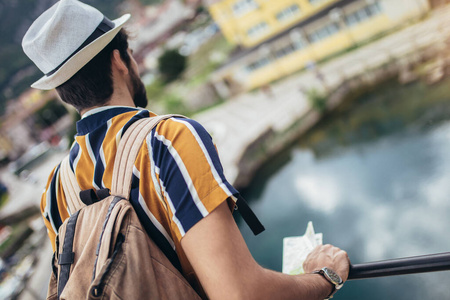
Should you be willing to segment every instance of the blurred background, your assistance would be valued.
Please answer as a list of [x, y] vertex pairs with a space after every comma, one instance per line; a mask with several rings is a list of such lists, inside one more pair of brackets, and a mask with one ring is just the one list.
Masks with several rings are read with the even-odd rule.
[[[265, 267], [281, 271], [283, 237], [302, 235], [308, 221], [313, 221], [316, 231], [324, 233], [324, 241], [345, 249], [354, 263], [450, 251], [450, 240], [446, 238], [450, 224], [450, 49], [450, 0], [112, 0], [84, 0], [113, 20], [124, 13], [132, 13], [131, 23], [127, 28], [132, 37], [131, 43], [149, 98], [149, 109], [157, 113], [181, 113], [197, 120], [207, 128], [216, 143], [227, 178], [243, 194], [266, 227], [265, 232], [255, 238], [237, 215], [236, 220], [253, 255]], [[78, 114], [62, 103], [54, 91], [30, 90], [29, 85], [42, 76], [20, 48], [21, 39], [34, 19], [57, 1], [53, 0], [0, 0], [0, 299], [44, 299], [50, 272], [51, 248], [39, 212], [40, 196], [51, 170], [67, 153], [74, 136]], [[351, 281], [334, 298], [339, 299], [448, 299], [450, 291], [446, 272]]]

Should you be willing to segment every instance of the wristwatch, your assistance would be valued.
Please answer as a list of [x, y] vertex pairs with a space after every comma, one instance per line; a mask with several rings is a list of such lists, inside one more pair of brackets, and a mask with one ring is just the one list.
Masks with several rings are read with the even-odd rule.
[[333, 290], [325, 300], [330, 299], [331, 299], [336, 292], [340, 289], [341, 289], [344, 283], [340, 276], [334, 271], [329, 268], [325, 267], [320, 270], [313, 271], [312, 273], [315, 274], [319, 274], [321, 275], [333, 285]]

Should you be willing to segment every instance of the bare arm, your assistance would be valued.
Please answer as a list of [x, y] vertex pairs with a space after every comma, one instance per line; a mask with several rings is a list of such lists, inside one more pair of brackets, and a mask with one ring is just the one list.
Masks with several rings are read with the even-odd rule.
[[[187, 256], [210, 299], [293, 299], [300, 300], [323, 299], [329, 295], [332, 289], [332, 285], [320, 275], [312, 274], [293, 276], [280, 273], [265, 269], [258, 265], [251, 255], [233, 218], [226, 203], [223, 203], [208, 216], [197, 223], [194, 227], [189, 230], [180, 242]], [[316, 270], [326, 266], [335, 270], [345, 281], [348, 275], [348, 267], [349, 263], [347, 254], [339, 249], [328, 245], [316, 248], [305, 263], [305, 270], [310, 271]]]

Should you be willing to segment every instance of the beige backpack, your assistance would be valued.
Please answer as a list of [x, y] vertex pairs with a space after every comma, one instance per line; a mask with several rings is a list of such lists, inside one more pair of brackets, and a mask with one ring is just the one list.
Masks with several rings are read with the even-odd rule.
[[50, 280], [47, 299], [171, 299], [201, 299], [181, 274], [149, 237], [143, 228], [132, 206], [128, 200], [131, 185], [133, 166], [139, 150], [146, 136], [159, 121], [174, 115], [165, 115], [136, 121], [125, 133], [119, 145], [114, 167], [111, 195], [104, 199], [88, 206], [84, 205], [79, 196], [80, 189], [68, 164], [68, 156], [63, 162], [61, 168], [61, 180], [66, 196], [71, 217], [60, 227], [56, 241], [56, 249], [53, 261], [53, 270]]

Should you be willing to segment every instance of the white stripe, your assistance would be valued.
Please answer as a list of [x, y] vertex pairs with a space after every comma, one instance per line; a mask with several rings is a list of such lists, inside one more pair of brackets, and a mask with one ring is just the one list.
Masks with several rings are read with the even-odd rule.
[[176, 249], [173, 241], [163, 226], [159, 222], [157, 219], [151, 212], [147, 206], [144, 199], [140, 193], [139, 194], [139, 203], [146, 214], [155, 227], [159, 230], [162, 235], [163, 235], [174, 250]]
[[105, 137], [106, 135], [110, 129], [112, 125], [112, 119], [109, 119], [107, 122], [107, 128], [105, 133]]
[[44, 210], [44, 216], [48, 218], [55, 234], [58, 232], [52, 218], [50, 213], [51, 209], [51, 189], [50, 187], [47, 191], [46, 196], [46, 206]]
[[171, 141], [167, 140], [164, 136], [155, 133], [155, 137], [163, 143], [167, 148], [169, 152], [174, 159], [184, 179], [192, 198], [193, 198], [195, 204], [199, 210], [203, 217], [207, 216], [208, 212], [201, 201], [196, 190], [192, 180], [189, 175], [188, 171], [184, 163], [176, 150], [172, 145]]
[[[103, 145], [102, 145], [99, 152], [101, 161], [102, 164], [104, 169], [106, 169], [106, 161], [104, 152], [103, 147]], [[105, 137], [108, 132], [111, 126], [112, 122], [111, 118], [110, 120], [107, 121], [107, 128], [105, 133]], [[103, 181], [103, 177], [102, 175], [102, 180], [101, 182], [102, 188], [106, 187], [106, 186]]]
[[[141, 207], [144, 211], [150, 220], [154, 225], [163, 235], [169, 243], [174, 250], [175, 250], [175, 245], [173, 241], [170, 236], [165, 229], [151, 212], [148, 207], [143, 197], [139, 191], [139, 198], [138, 200]], [[138, 169], [134, 167], [133, 169], [133, 173], [140, 181], [140, 173]]]
[[164, 192], [166, 191], [166, 189], [163, 182], [160, 180], [161, 185], [163, 193], [165, 194], [171, 210], [173, 214], [172, 220], [177, 226], [179, 230], [182, 237], [184, 237], [185, 233], [185, 231], [180, 221], [176, 216], [176, 214], [175, 216], [176, 210], [170, 197], [168, 193]]
[[[49, 218], [48, 219], [53, 229], [55, 234], [57, 234], [58, 230], [57, 230], [52, 217], [51, 212], [52, 207], [51, 194], [52, 190], [51, 185], [50, 185], [47, 191], [46, 196], [46, 205], [44, 209], [44, 216]], [[54, 175], [56, 176], [55, 181], [57, 183], [58, 183], [59, 177], [59, 169], [58, 172]], [[56, 183], [55, 188], [55, 194], [57, 198], [58, 185]], [[56, 201], [57, 203], [57, 199], [55, 199]]]
[[[89, 156], [90, 157], [95, 169], [96, 163], [96, 159], [93, 152], [92, 148], [90, 144], [89, 138], [89, 134], [87, 134], [85, 139], [86, 141], [86, 146]], [[92, 184], [95, 189], [98, 190], [100, 189], [95, 182], [95, 176], [94, 176]]]
[[78, 146], [79, 150], [78, 153], [75, 159], [74, 158], [73, 166], [74, 174], [76, 169], [76, 168], [79, 161], [81, 157], [82, 151], [82, 149], [80, 145], [79, 144], [79, 148]]
[[[58, 197], [58, 193], [57, 191], [59, 190], [60, 180], [60, 176], [61, 170], [59, 170], [56, 175], [55, 182], [56, 182], [55, 189], [55, 193], [56, 197]], [[69, 209], [69, 206], [67, 205], [65, 206], [67, 206], [67, 210], [69, 214], [70, 217], [72, 214]], [[70, 172], [71, 172], [71, 170], [67, 170]], [[67, 204], [67, 200], [66, 198], [66, 203]]]
[[116, 143], [116, 149], [118, 149], [119, 148], [119, 144], [122, 136], [123, 128], [123, 126], [118, 132], [116, 135], [115, 139]]
[[133, 168], [133, 175], [137, 177], [139, 180], [140, 178], [140, 172], [134, 165]]
[[[150, 166], [151, 170], [150, 171], [153, 184], [154, 187], [160, 201], [165, 204], [163, 201], [163, 197], [162, 194], [156, 175], [156, 168], [153, 156], [151, 141], [151, 133], [147, 135], [146, 141], [148, 150], [148, 154], [150, 161]], [[159, 167], [158, 169], [158, 174], [159, 172]]]
[[[102, 165], [103, 163], [103, 168], [106, 169], [106, 160], [104, 154], [103, 148], [101, 146], [100, 148], [100, 154], [99, 152], [101, 161]], [[101, 182], [102, 187], [105, 187], [105, 185], [103, 181], [103, 176]]]
[[182, 120], [174, 118], [170, 120], [184, 124], [191, 132], [195, 138], [198, 144], [201, 148], [210, 166], [213, 176], [219, 185], [229, 197], [231, 197], [236, 203], [237, 199], [237, 198], [233, 196], [233, 194], [232, 193], [224, 183], [213, 163], [207, 149], [202, 140], [195, 129], [189, 122]]

